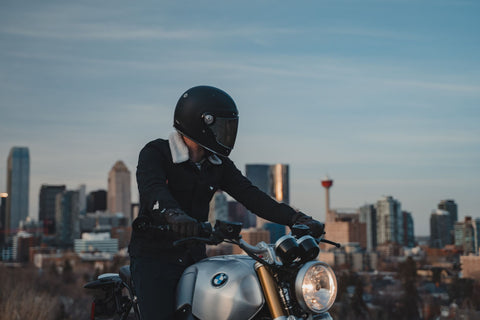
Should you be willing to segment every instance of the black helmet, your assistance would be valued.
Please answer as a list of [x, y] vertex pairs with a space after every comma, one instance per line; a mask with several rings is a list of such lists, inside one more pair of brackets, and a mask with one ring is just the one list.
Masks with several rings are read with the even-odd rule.
[[238, 111], [232, 98], [226, 93], [218, 88], [207, 86], [197, 86], [186, 91], [180, 98], [177, 103], [174, 114], [174, 126], [180, 133], [199, 144], [208, 150], [222, 156], [228, 156], [233, 148], [235, 142], [238, 126]]

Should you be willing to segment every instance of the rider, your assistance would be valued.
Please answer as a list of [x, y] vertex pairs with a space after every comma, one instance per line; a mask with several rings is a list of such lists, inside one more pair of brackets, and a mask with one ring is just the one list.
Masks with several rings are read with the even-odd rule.
[[[210, 201], [217, 189], [225, 191], [252, 212], [270, 221], [289, 226], [298, 223], [307, 224], [316, 236], [320, 236], [325, 228], [323, 224], [283, 203], [279, 203], [253, 185], [236, 167], [228, 157], [235, 143], [239, 118], [237, 108], [232, 98], [226, 93], [218, 88], [207, 86], [197, 86], [186, 91], [179, 99], [174, 112], [174, 131], [167, 140], [159, 139], [150, 142], [140, 151], [136, 175], [140, 197], [140, 209], [139, 216], [133, 223], [133, 230], [129, 250], [131, 261], [131, 272], [143, 319], [173, 319], [176, 285], [186, 267], [206, 257], [205, 246], [200, 244], [189, 247], [174, 247], [172, 242], [176, 239], [198, 235], [198, 221], [207, 221]], [[145, 224], [156, 226], [169, 225], [172, 232], [163, 232], [153, 228], [144, 228]]]

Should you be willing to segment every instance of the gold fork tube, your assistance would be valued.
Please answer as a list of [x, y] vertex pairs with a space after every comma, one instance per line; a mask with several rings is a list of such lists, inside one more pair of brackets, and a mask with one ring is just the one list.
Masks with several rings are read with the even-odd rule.
[[265, 266], [258, 262], [255, 262], [255, 269], [261, 284], [266, 301], [272, 317], [271, 319], [284, 318], [286, 315], [281, 304], [276, 285], [275, 281], [270, 273]]

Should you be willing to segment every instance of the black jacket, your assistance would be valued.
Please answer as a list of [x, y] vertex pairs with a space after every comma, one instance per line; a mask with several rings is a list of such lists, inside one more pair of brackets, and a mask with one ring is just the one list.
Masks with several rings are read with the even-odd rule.
[[[208, 160], [203, 161], [200, 169], [190, 161], [179, 163], [173, 162], [168, 140], [158, 139], [147, 144], [140, 152], [136, 175], [140, 198], [140, 216], [145, 215], [151, 217], [154, 206], [159, 209], [179, 208], [199, 221], [207, 221], [210, 201], [217, 190], [225, 191], [252, 212], [263, 218], [279, 224], [292, 225], [292, 217], [297, 212], [287, 205], [279, 203], [253, 185], [236, 167], [229, 158], [221, 158], [221, 163], [215, 164]], [[172, 247], [173, 239], [165, 233], [140, 231], [134, 229], [129, 247], [130, 256], [149, 256], [156, 257], [164, 255], [171, 256], [186, 250]], [[193, 256], [199, 256], [204, 255], [204, 247], [191, 249]]]

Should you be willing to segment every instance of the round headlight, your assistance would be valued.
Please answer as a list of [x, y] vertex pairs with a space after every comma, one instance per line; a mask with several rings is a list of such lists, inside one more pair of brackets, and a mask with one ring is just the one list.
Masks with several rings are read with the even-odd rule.
[[335, 300], [337, 291], [337, 284], [334, 272], [328, 264], [318, 261], [312, 261], [305, 264], [298, 272], [295, 282], [295, 292], [297, 300], [302, 308], [307, 311], [309, 310], [314, 313], [319, 313], [326, 312], [333, 304]]

